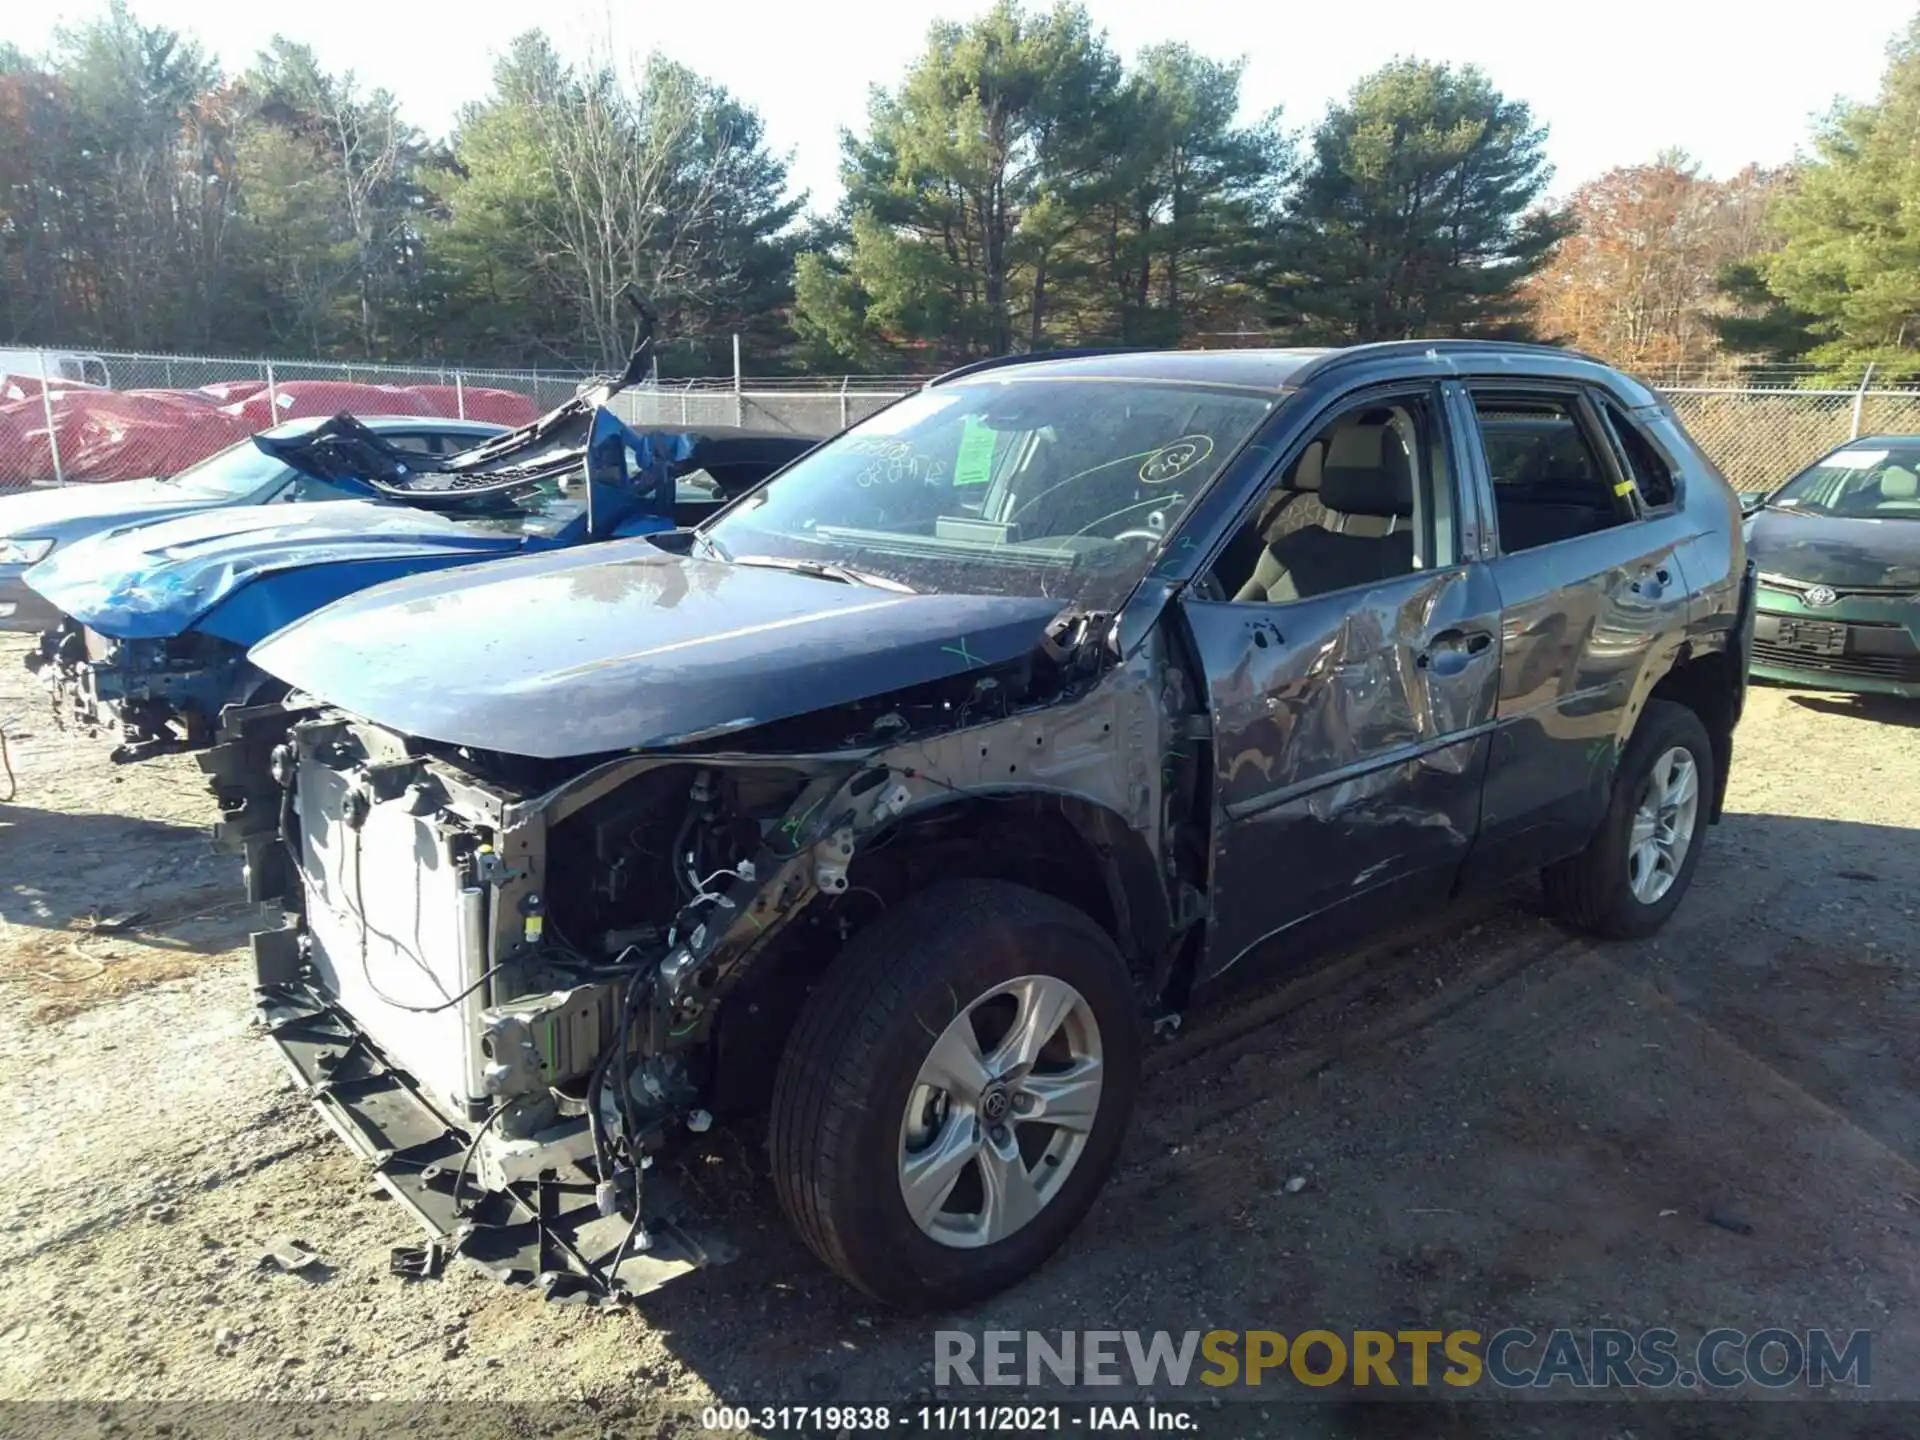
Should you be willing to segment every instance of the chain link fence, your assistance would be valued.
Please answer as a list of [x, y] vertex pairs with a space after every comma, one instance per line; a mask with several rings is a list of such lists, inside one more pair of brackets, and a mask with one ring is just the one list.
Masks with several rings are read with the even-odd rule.
[[577, 372], [386, 365], [231, 357], [0, 349], [0, 491], [47, 485], [94, 483], [174, 474], [260, 431], [290, 420], [341, 413], [414, 415], [522, 425], [574, 395], [585, 376]]
[[[1920, 432], [1920, 391], [1765, 388], [1676, 387], [1661, 391], [1688, 430], [1738, 490], [1772, 489], [1827, 451], [1860, 434]], [[920, 377], [848, 377], [834, 382], [746, 380], [738, 390], [727, 378], [666, 383], [627, 392], [614, 403], [628, 423], [738, 426], [827, 435], [872, 414], [924, 382]]]
[[898, 376], [848, 376], [831, 380], [745, 380], [738, 385], [731, 379], [663, 381], [629, 390], [616, 398], [612, 407], [631, 425], [730, 426], [820, 436], [830, 435], [877, 412], [924, 382], [922, 378]]
[[1878, 433], [1920, 433], [1920, 393], [1903, 391], [1777, 390], [1686, 388], [1662, 392], [1685, 428], [1739, 490], [1772, 490], [1824, 453], [1857, 436]]
[[[272, 424], [342, 411], [456, 417], [518, 425], [570, 398], [587, 377], [578, 372], [69, 351], [0, 351], [0, 490], [171, 474]], [[1852, 389], [1810, 388], [1807, 373], [1782, 371], [1713, 385], [1701, 375], [1652, 376], [1690, 432], [1739, 489], [1768, 489], [1851, 436], [1880, 432], [1920, 433], [1920, 390], [1872, 388], [1869, 373]], [[726, 377], [651, 382], [618, 396], [614, 408], [631, 424], [701, 427], [732, 426], [825, 436], [866, 418], [923, 383], [925, 377], [899, 375], [781, 378]]]

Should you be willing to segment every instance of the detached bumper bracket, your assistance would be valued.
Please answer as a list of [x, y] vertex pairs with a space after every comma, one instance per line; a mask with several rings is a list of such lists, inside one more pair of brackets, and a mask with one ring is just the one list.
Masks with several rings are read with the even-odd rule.
[[598, 1302], [634, 1298], [695, 1269], [731, 1258], [731, 1246], [697, 1238], [679, 1222], [685, 1217], [673, 1187], [652, 1175], [642, 1189], [643, 1223], [652, 1245], [622, 1259], [617, 1274], [607, 1271], [634, 1221], [625, 1215], [600, 1215], [593, 1176], [583, 1173], [516, 1182], [503, 1191], [479, 1191], [469, 1175], [463, 1209], [453, 1188], [470, 1141], [427, 1102], [409, 1076], [391, 1065], [349, 1018], [310, 990], [298, 985], [265, 985], [257, 992], [260, 1017], [290, 1072], [329, 1127], [370, 1164], [376, 1182], [415, 1215], [432, 1238], [426, 1248], [400, 1247], [390, 1255], [390, 1271], [424, 1279], [439, 1273], [446, 1256], [455, 1254], [509, 1284], [538, 1285], [550, 1300]]

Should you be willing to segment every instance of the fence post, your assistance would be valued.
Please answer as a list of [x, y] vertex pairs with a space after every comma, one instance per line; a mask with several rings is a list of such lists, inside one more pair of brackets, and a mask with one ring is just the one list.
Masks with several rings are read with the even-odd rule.
[[744, 399], [742, 391], [742, 375], [740, 337], [736, 332], [732, 336], [733, 384], [735, 399], [735, 427], [744, 427]]
[[65, 483], [52, 402], [46, 352], [42, 350], [38, 355], [38, 362], [42, 384], [43, 413], [47, 429], [48, 441], [56, 486], [63, 487]]
[[843, 383], [840, 389], [839, 403], [840, 421], [840, 429], [845, 430], [848, 426], [849, 421], [848, 408], [848, 387], [850, 383], [850, 376], [843, 376]]
[[680, 406], [680, 421], [683, 428], [689, 424], [689, 398], [693, 382], [689, 380], [683, 384]]
[[269, 416], [268, 429], [279, 421], [279, 411], [277, 386], [273, 364], [269, 361], [264, 363], [267, 391], [269, 402]]
[[466, 420], [464, 395], [463, 372], [455, 370], [454, 375], [454, 387], [456, 391], [457, 414], [459, 419]]
[[1850, 439], [1858, 439], [1861, 429], [1864, 398], [1874, 369], [1874, 363], [1868, 362], [1861, 381], [1855, 395], [1852, 410]]

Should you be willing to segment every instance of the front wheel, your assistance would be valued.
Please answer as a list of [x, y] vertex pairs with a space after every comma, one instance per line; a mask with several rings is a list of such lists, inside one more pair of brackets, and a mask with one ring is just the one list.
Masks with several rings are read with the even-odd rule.
[[1648, 703], [1617, 769], [1608, 810], [1587, 849], [1542, 871], [1543, 888], [1551, 908], [1570, 923], [1608, 938], [1641, 938], [1659, 929], [1680, 902], [1697, 864], [1715, 784], [1714, 753], [1707, 732], [1694, 711], [1671, 701], [1653, 700]]
[[943, 883], [899, 902], [851, 941], [808, 1001], [789, 1040], [775, 1085], [770, 1130], [773, 1175], [782, 1206], [807, 1244], [846, 1279], [881, 1300], [914, 1309], [953, 1307], [1001, 1290], [1039, 1266], [1086, 1214], [1115, 1160], [1137, 1089], [1141, 1040], [1129, 977], [1112, 940], [1086, 915], [1053, 898], [1008, 883], [970, 880]]

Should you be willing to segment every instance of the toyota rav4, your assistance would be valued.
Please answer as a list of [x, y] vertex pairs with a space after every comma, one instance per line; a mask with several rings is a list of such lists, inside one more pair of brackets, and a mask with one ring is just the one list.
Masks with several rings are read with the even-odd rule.
[[280, 899], [289, 923], [254, 940], [264, 1020], [315, 1102], [442, 1240], [404, 1263], [429, 1266], [448, 1250], [553, 1289], [636, 1294], [719, 1253], [704, 1220], [656, 1160], [695, 1133], [765, 1110], [772, 1182], [793, 1225], [828, 1266], [884, 1301], [935, 1308], [994, 1292], [1037, 1267], [1085, 1214], [1114, 1164], [1139, 1086], [1143, 1038], [1210, 989], [1278, 970], [1466, 892], [1535, 873], [1566, 921], [1607, 937], [1646, 936], [1679, 905], [1722, 804], [1749, 660], [1752, 586], [1735, 495], [1652, 392], [1596, 362], [1544, 347], [1415, 341], [1340, 350], [1087, 354], [985, 363], [946, 375], [800, 459], [696, 528], [410, 577], [348, 596], [256, 645], [251, 660], [290, 687], [286, 701], [230, 714], [222, 745], [204, 757], [257, 900]]

